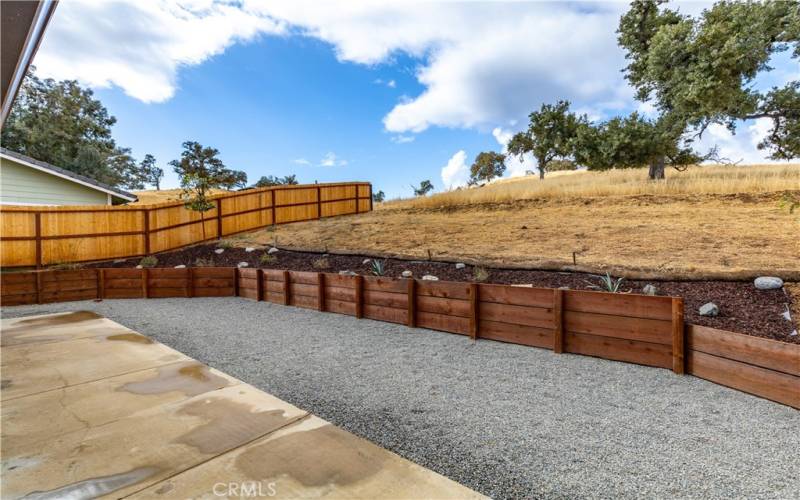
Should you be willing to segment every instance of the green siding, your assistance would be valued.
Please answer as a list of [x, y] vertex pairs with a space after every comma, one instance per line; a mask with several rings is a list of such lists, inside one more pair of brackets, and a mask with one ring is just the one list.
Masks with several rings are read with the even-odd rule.
[[5, 204], [75, 205], [104, 205], [108, 203], [107, 193], [102, 192], [63, 178], [26, 166], [5, 158], [0, 158], [0, 203]]

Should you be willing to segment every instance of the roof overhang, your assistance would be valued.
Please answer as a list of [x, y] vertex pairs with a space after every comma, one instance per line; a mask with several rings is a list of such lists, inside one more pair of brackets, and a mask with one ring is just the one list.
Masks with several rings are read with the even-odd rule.
[[5, 122], [24, 77], [39, 46], [48, 23], [57, 5], [57, 0], [1, 0], [0, 5], [0, 81], [0, 89], [2, 96], [2, 114], [0, 118], [0, 125]]
[[129, 202], [136, 202], [138, 199], [134, 194], [122, 192], [117, 190], [108, 188], [79, 178], [75, 175], [69, 175], [38, 164], [32, 161], [28, 161], [23, 158], [0, 151], [0, 158], [6, 159], [14, 162], [57, 177], [70, 181], [107, 194], [114, 198], [120, 199]]

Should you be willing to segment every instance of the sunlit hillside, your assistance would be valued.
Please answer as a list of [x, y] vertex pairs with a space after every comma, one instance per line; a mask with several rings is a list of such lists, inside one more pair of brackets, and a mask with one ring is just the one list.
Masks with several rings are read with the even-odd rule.
[[400, 208], [405, 207], [426, 208], [483, 203], [493, 203], [527, 199], [560, 199], [625, 195], [646, 195], [761, 193], [800, 189], [800, 164], [778, 164], [780, 165], [712, 166], [694, 166], [683, 172], [668, 169], [666, 181], [648, 182], [646, 169], [625, 169], [596, 172], [579, 171], [567, 173], [557, 172], [550, 174], [541, 182], [536, 175], [502, 180], [479, 188], [462, 189], [419, 198], [395, 200], [382, 204], [379, 208]]

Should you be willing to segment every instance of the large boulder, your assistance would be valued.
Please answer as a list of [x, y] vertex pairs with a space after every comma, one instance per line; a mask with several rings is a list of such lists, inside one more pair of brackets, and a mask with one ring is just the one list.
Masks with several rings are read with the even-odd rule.
[[648, 284], [643, 287], [642, 292], [644, 295], [648, 295], [653, 296], [657, 295], [657, 289], [654, 285], [650, 284]]
[[267, 254], [269, 254], [271, 255], [276, 253], [279, 252], [279, 249], [275, 247], [271, 247], [268, 251], [267, 249]]
[[701, 306], [698, 311], [700, 316], [714, 317], [719, 314], [719, 308], [714, 302], [710, 302]]
[[783, 287], [783, 279], [776, 277], [759, 277], [754, 280], [754, 285], [757, 289], [762, 290], [766, 290], [779, 289]]

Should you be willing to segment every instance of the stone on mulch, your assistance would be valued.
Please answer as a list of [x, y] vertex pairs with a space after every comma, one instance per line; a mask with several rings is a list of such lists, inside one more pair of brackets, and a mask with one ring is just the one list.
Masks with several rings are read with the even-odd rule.
[[757, 289], [762, 290], [768, 290], [779, 289], [783, 287], [783, 279], [776, 277], [759, 277], [754, 280], [754, 285]]
[[719, 308], [714, 302], [710, 302], [701, 306], [698, 311], [700, 316], [718, 316], [719, 312]]

